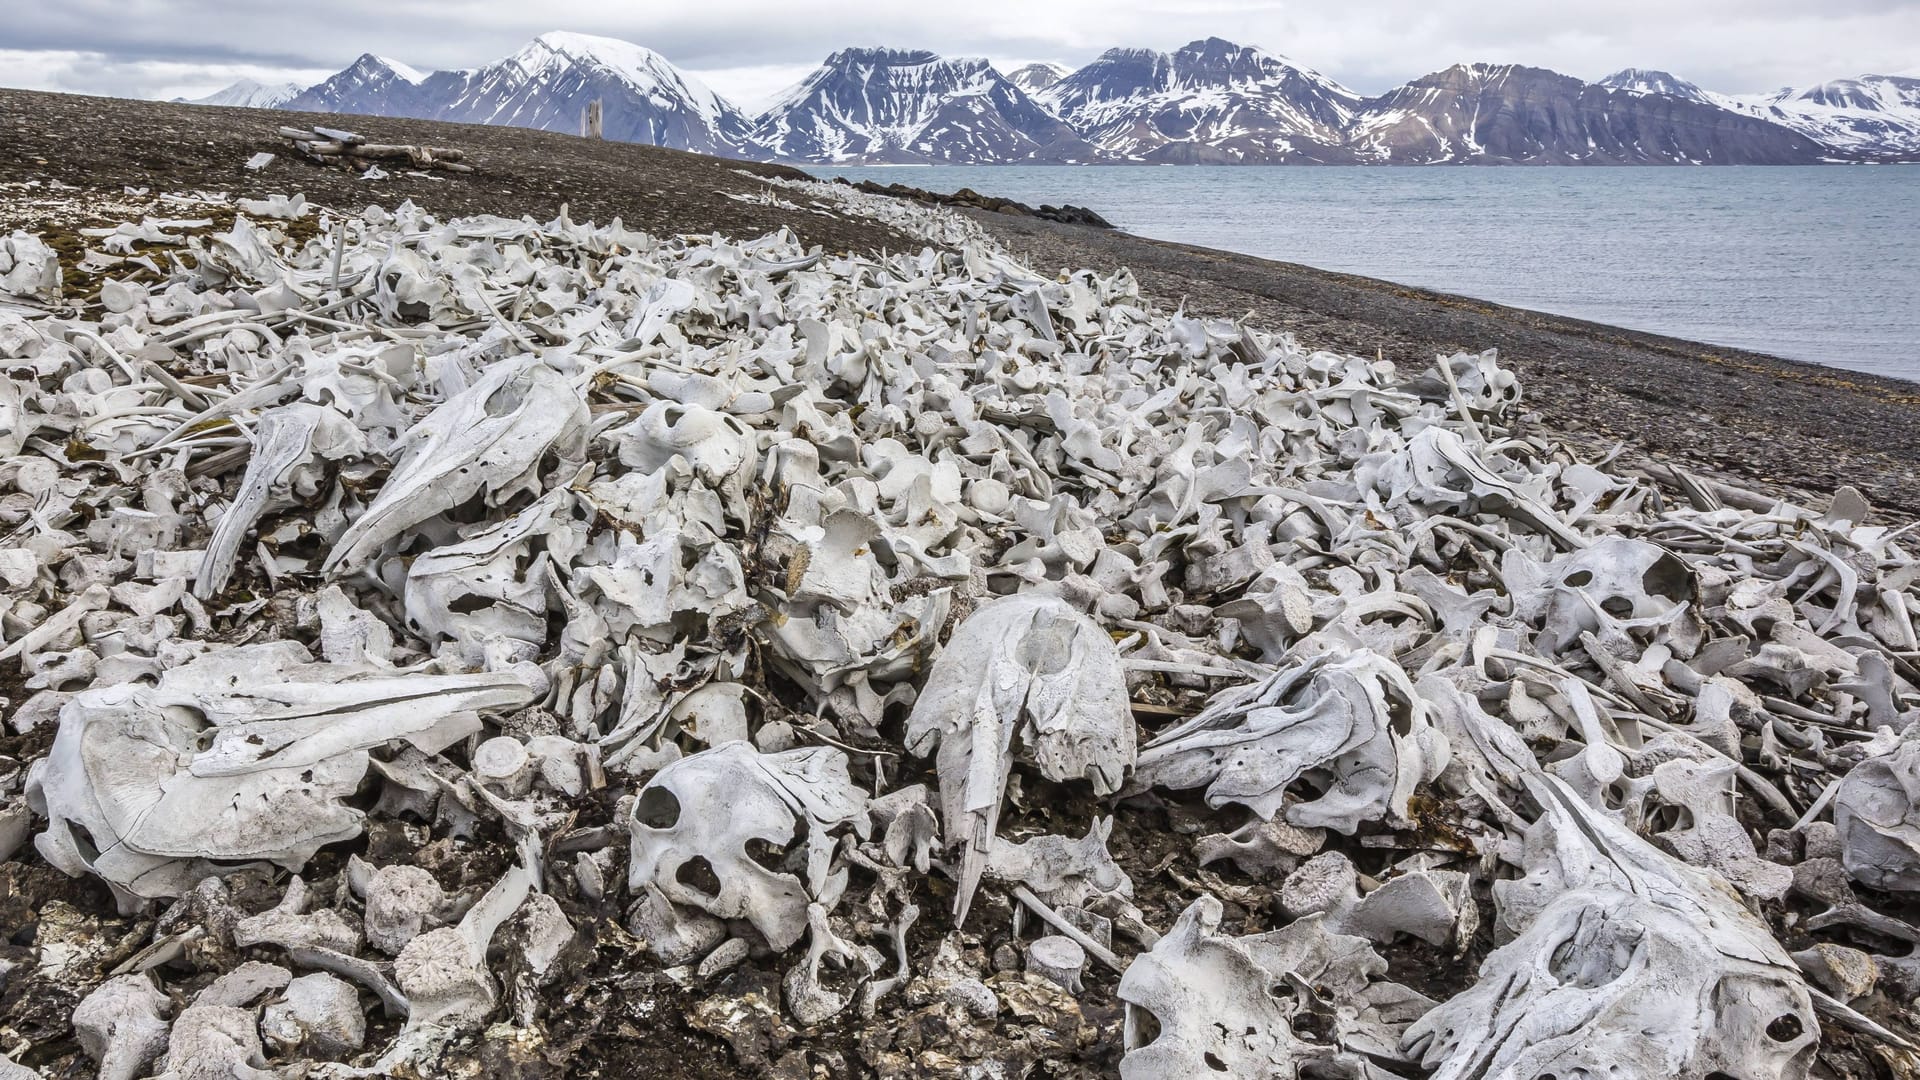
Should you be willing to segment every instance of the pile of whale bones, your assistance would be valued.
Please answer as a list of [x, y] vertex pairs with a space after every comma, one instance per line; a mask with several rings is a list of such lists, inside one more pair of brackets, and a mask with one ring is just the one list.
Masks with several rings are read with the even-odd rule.
[[[965, 217], [826, 185], [778, 181], [760, 202], [882, 220], [926, 247], [878, 256], [807, 251], [788, 229], [750, 241], [484, 216], [442, 221], [412, 205], [337, 213], [283, 198], [244, 201], [221, 231], [157, 219], [90, 232], [99, 297], [64, 301], [54, 252], [24, 231], [0, 239], [0, 633], [9, 732], [45, 749], [0, 774], [0, 853], [99, 881], [151, 935], [101, 969], [77, 963], [72, 1037], [107, 1078], [429, 1074], [443, 1048], [491, 1023], [534, 1025], [569, 975], [580, 901], [611, 903], [644, 962], [707, 983], [746, 963], [778, 969], [782, 1016], [808, 1028], [925, 1007], [989, 1029], [1006, 994], [1118, 997], [1122, 1077], [1808, 1077], [1828, 1031], [1906, 1063], [1920, 929], [1892, 915], [1920, 889], [1920, 543], [1847, 488], [1814, 510], [1673, 468], [1657, 478], [1520, 433], [1522, 389], [1492, 353], [1440, 358], [1423, 370], [1317, 350], [1238, 322], [1156, 310], [1128, 272], [1037, 274]], [[506, 851], [491, 886], [453, 889], [408, 860], [378, 865], [355, 844], [379, 818]], [[1109, 843], [1134, 821], [1172, 832], [1172, 862], [1134, 869], [1184, 890], [1157, 920]], [[1394, 979], [1402, 955], [1457, 968], [1441, 1000]], [[280, 900], [249, 911], [229, 883], [253, 872]], [[294, 242], [281, 219], [319, 213], [320, 234]]]

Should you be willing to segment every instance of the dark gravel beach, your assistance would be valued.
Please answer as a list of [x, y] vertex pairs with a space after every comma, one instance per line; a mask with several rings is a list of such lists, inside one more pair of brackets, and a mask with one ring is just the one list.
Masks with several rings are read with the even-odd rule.
[[[1497, 348], [1520, 375], [1544, 430], [1599, 452], [1623, 441], [1630, 456], [1657, 456], [1765, 490], [1809, 495], [1852, 483], [1879, 506], [1920, 514], [1920, 385], [1690, 342], [1306, 267], [1008, 214], [974, 212], [1016, 250], [1047, 267], [1131, 267], [1151, 296], [1205, 314], [1242, 316], [1294, 332], [1303, 344], [1424, 364], [1434, 353]], [[752, 176], [803, 176], [798, 170], [529, 130], [370, 117], [336, 117], [0, 90], [0, 184], [51, 180], [109, 196], [130, 185], [161, 191], [201, 188], [243, 195], [300, 191], [323, 206], [411, 200], [434, 212], [551, 216], [565, 203], [575, 219], [611, 219], [656, 232], [755, 235], [784, 226], [832, 250], [896, 249], [913, 242], [872, 222], [744, 200], [765, 190]], [[480, 166], [474, 175], [393, 176], [377, 181], [299, 161], [273, 133], [277, 125], [319, 123], [349, 127], [376, 140], [460, 147]], [[33, 227], [32, 204], [17, 191], [0, 195], [0, 228]], [[247, 173], [241, 163], [263, 149], [280, 157], [260, 174]]]

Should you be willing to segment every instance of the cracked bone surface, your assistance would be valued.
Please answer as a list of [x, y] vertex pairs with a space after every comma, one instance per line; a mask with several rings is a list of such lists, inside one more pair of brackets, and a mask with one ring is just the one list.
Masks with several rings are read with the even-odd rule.
[[1094, 1076], [1181, 1076], [1498, 1078], [1849, 1076], [1865, 1050], [1911, 1072], [1920, 854], [1920, 577], [1913, 530], [1846, 490], [1806, 507], [1625, 452], [1593, 458], [1543, 433], [1499, 356], [1340, 356], [1242, 322], [1156, 307], [1129, 272], [1029, 268], [969, 218], [824, 183], [740, 175], [731, 196], [808, 223], [864, 217], [917, 240], [883, 255], [808, 250], [790, 230], [732, 239], [583, 224], [200, 195], [126, 196], [134, 222], [79, 231], [85, 254], [13, 232], [0, 256], [0, 832], [0, 956], [10, 1056], [61, 1075], [560, 1075], [672, 1069], [787, 1075]]
[[936, 749], [948, 846], [962, 850], [955, 919], [963, 919], [992, 848], [1007, 782], [1016, 756], [1031, 762], [1049, 780], [1089, 780], [1097, 795], [1118, 791], [1133, 763], [1136, 739], [1119, 654], [1099, 626], [1054, 596], [1024, 594], [992, 601], [970, 615], [939, 654], [907, 724], [906, 747], [920, 755]]
[[280, 642], [213, 652], [165, 672], [156, 686], [134, 683], [83, 692], [61, 709], [60, 729], [49, 756], [35, 766], [28, 791], [51, 821], [35, 842], [49, 862], [70, 874], [95, 873], [109, 884], [127, 908], [146, 898], [180, 896], [220, 864], [262, 859], [296, 871], [322, 846], [358, 835], [364, 815], [344, 803], [367, 774], [370, 749], [403, 743], [434, 753], [479, 728], [478, 710], [527, 705], [535, 692], [523, 674], [510, 671], [462, 675], [394, 674], [386, 669], [315, 663], [298, 643]]
[[[1166, 1080], [1219, 1073], [1230, 1076], [1344, 1075], [1337, 1072], [1313, 1073], [1302, 1070], [1360, 1067], [1366, 1054], [1390, 1056], [1405, 1022], [1432, 1005], [1410, 991], [1379, 979], [1388, 966], [1363, 939], [1330, 932], [1318, 918], [1301, 919], [1283, 930], [1238, 938], [1220, 932], [1221, 904], [1205, 895], [1185, 910], [1165, 937], [1129, 965], [1117, 992], [1125, 1007], [1124, 1055], [1119, 1069], [1125, 1080]], [[1293, 1021], [1312, 1012], [1342, 1017], [1331, 1042], [1299, 1036]]]
[[681, 759], [658, 772], [634, 800], [628, 825], [631, 838], [630, 889], [665, 902], [670, 911], [689, 909], [713, 918], [745, 920], [777, 951], [790, 947], [807, 932], [809, 906], [831, 908], [847, 888], [848, 870], [836, 856], [842, 834], [865, 836], [870, 829], [866, 796], [849, 781], [846, 756], [834, 747], [807, 748], [764, 755], [747, 742], [731, 742]]
[[[1365, 650], [1348, 653], [1338, 649], [1290, 664], [1258, 682], [1221, 693], [1198, 715], [1158, 736], [1140, 751], [1138, 783], [1178, 789], [1204, 788], [1209, 806], [1239, 803], [1267, 820], [1279, 816], [1294, 826], [1329, 828], [1349, 836], [1366, 822], [1406, 823], [1415, 786], [1438, 775], [1446, 762], [1447, 742], [1426, 718], [1427, 706], [1402, 670], [1389, 659]], [[1310, 771], [1331, 777], [1318, 798], [1287, 800], [1286, 796]]]
[[1533, 784], [1545, 811], [1526, 833], [1522, 878], [1494, 883], [1500, 928], [1514, 937], [1488, 955], [1474, 986], [1418, 1019], [1406, 1040], [1438, 1080], [1475, 1076], [1608, 1075], [1611, 1068], [1635, 1075], [1795, 1078], [1808, 1076], [1818, 1032], [1812, 997], [1793, 959], [1715, 873], [1680, 863], [1586, 804], [1559, 780], [1543, 776]]

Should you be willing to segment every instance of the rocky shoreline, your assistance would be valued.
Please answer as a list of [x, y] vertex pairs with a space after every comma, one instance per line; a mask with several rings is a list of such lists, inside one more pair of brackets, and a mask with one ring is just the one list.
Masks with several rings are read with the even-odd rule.
[[934, 192], [897, 183], [883, 185], [870, 180], [854, 182], [835, 177], [834, 182], [846, 184], [866, 193], [888, 196], [922, 204], [983, 211], [1016, 217], [1032, 218], [1067, 225], [1084, 226], [1100, 229], [1113, 229], [1112, 224], [1092, 209], [1073, 205], [1054, 206], [1046, 204], [1031, 206], [1014, 200], [981, 194], [965, 187], [951, 193]]

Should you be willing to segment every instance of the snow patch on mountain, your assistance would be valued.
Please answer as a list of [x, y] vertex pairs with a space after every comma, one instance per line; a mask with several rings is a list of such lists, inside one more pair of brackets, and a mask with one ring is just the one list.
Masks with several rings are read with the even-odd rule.
[[656, 52], [621, 39], [558, 31], [542, 34], [503, 63], [517, 66], [534, 82], [563, 79], [570, 68], [602, 72], [622, 82], [637, 93], [666, 108], [677, 102], [689, 104], [710, 122], [719, 123], [729, 114], [740, 111], [696, 78], [684, 72]]
[[423, 82], [428, 78], [428, 74], [392, 58], [381, 56], [372, 57], [401, 79], [417, 85]]
[[1038, 62], [1025, 65], [1005, 74], [1006, 79], [1031, 96], [1052, 86], [1070, 74], [1070, 69], [1058, 64], [1046, 62]]
[[305, 88], [298, 83], [288, 82], [267, 84], [251, 79], [242, 79], [210, 95], [196, 99], [179, 99], [191, 104], [234, 107], [272, 109], [281, 107], [302, 93]]
[[578, 132], [587, 105], [602, 102], [604, 137], [720, 155], [816, 163], [1060, 163], [1106, 161], [1198, 164], [1394, 162], [1784, 162], [1920, 160], [1920, 77], [1869, 75], [1741, 98], [1718, 94], [1664, 70], [1628, 68], [1594, 83], [1515, 65], [1455, 65], [1368, 100], [1286, 57], [1216, 38], [1200, 39], [1172, 52], [1116, 47], [1073, 73], [1049, 63], [1026, 64], [1004, 75], [982, 58], [944, 58], [929, 51], [842, 49], [755, 118], [651, 50], [620, 39], [558, 31], [540, 35], [509, 57], [473, 69], [424, 72], [392, 58], [366, 53], [333, 77], [306, 89], [241, 81], [199, 103], [422, 118]]
[[420, 95], [422, 84], [429, 79], [412, 67], [369, 53], [362, 55], [339, 73], [303, 91], [285, 104], [285, 108], [306, 111], [352, 113], [386, 116], [424, 117]]
[[1763, 118], [1791, 128], [1830, 148], [1871, 158], [1913, 157], [1920, 154], [1920, 78], [1865, 74], [1857, 78], [1834, 80], [1803, 89], [1787, 88], [1768, 95], [1740, 99], [1739, 103]]
[[1338, 146], [1362, 98], [1333, 80], [1278, 55], [1215, 38], [1192, 42], [1171, 54], [1142, 49], [1111, 48], [1092, 63], [1041, 92], [1038, 99], [1109, 156], [1129, 161], [1226, 161], [1345, 160]]
[[981, 58], [944, 58], [926, 50], [863, 48], [842, 50], [785, 93], [759, 119], [752, 139], [756, 146], [775, 159], [821, 163], [994, 163], [1091, 160], [1095, 155], [1079, 136]]

